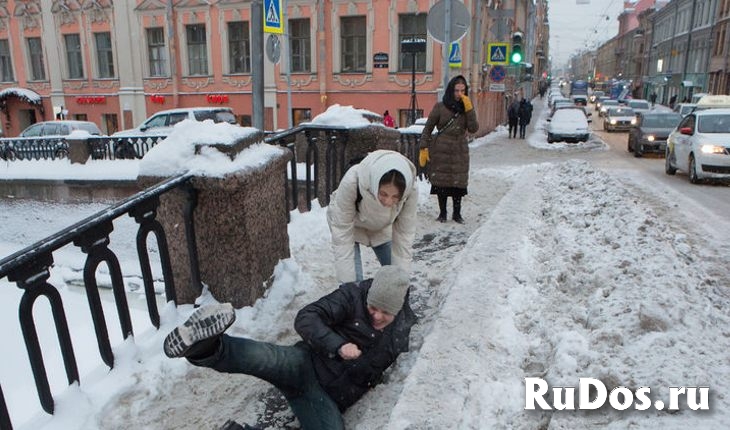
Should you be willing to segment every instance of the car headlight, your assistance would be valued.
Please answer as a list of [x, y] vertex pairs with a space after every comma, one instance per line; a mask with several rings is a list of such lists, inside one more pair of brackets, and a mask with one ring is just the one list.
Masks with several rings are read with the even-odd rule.
[[655, 136], [653, 135], [647, 135], [645, 138], [647, 141], [652, 142], [655, 140]]
[[614, 119], [611, 119], [610, 122], [610, 124], [614, 125], [618, 122]]
[[700, 151], [705, 154], [723, 154], [725, 149], [723, 146], [713, 145], [701, 145], [700, 147]]
[[631, 124], [634, 125], [637, 123], [636, 117], [635, 119], [634, 117], [631, 121]]

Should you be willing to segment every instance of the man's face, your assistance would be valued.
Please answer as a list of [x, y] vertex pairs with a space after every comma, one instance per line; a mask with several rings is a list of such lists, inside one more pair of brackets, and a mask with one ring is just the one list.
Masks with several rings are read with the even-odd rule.
[[368, 311], [370, 315], [371, 319], [372, 326], [377, 330], [382, 330], [394, 321], [395, 316], [388, 313], [380, 309], [373, 306], [368, 305]]

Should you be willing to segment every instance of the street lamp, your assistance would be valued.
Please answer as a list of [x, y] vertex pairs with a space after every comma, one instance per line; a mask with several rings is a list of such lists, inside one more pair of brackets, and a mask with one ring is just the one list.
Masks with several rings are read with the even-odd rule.
[[409, 111], [409, 125], [415, 124], [417, 105], [415, 87], [416, 57], [417, 54], [426, 51], [426, 39], [422, 38], [413, 37], [401, 40], [401, 52], [408, 54], [408, 53], [412, 54], [411, 97]]

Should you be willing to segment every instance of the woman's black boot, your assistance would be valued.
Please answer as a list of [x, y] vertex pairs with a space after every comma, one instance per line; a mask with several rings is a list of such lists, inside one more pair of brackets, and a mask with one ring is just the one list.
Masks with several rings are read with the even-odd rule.
[[461, 197], [454, 196], [453, 198], [452, 196], [453, 202], [453, 220], [458, 223], [463, 224], [464, 220], [461, 215]]
[[437, 221], [442, 222], [446, 222], [447, 218], [447, 196], [440, 194], [438, 194], [438, 201], [440, 213], [437, 219]]

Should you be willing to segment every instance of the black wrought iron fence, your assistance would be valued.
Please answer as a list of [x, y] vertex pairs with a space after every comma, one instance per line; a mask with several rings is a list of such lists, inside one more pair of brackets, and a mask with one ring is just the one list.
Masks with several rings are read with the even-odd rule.
[[[156, 218], [157, 209], [160, 203], [160, 196], [175, 189], [183, 189], [188, 195], [187, 203], [183, 210], [192, 282], [200, 289], [200, 280], [193, 223], [193, 210], [196, 204], [196, 190], [192, 187], [189, 175], [181, 175], [169, 179], [134, 195], [115, 205], [83, 220], [0, 261], [0, 279], [6, 278], [17, 285], [23, 292], [19, 305], [20, 324], [41, 406], [47, 412], [53, 414], [54, 403], [33, 314], [33, 306], [39, 297], [44, 296], [49, 303], [68, 383], [80, 382], [76, 359], [71, 341], [66, 315], [58, 289], [49, 282], [51, 267], [54, 261], [54, 252], [71, 243], [79, 248], [86, 256], [83, 272], [84, 285], [89, 305], [101, 360], [111, 368], [115, 365], [107, 325], [102, 306], [98, 286], [96, 270], [101, 263], [105, 263], [109, 270], [114, 300], [122, 334], [125, 339], [134, 333], [124, 287], [123, 276], [118, 257], [109, 247], [114, 221], [125, 215], [133, 217], [139, 226], [135, 238], [148, 314], [152, 324], [159, 329], [160, 318], [156, 300], [147, 239], [153, 233], [156, 239], [167, 301], [177, 302], [166, 235], [161, 223]], [[12, 429], [9, 413], [0, 387], [0, 429], [7, 430]]]
[[[26, 160], [48, 160], [63, 159], [69, 156], [69, 142], [66, 137], [39, 138], [8, 138], [0, 139], [0, 159], [7, 161]], [[167, 136], [136, 136], [126, 137], [95, 136], [85, 139], [92, 159], [103, 160], [128, 159], [140, 159], [153, 147]]]

